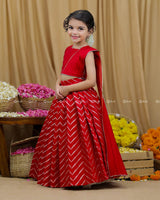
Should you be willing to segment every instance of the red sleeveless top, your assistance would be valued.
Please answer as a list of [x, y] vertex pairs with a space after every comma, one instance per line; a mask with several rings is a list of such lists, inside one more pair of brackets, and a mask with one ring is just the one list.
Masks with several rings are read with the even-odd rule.
[[87, 55], [91, 50], [94, 54], [96, 69], [96, 76], [98, 89], [101, 100], [102, 100], [102, 72], [100, 55], [98, 50], [94, 48], [89, 46], [85, 46], [80, 49], [71, 48], [73, 47], [71, 46], [70, 46], [66, 48], [64, 55], [63, 64], [61, 73], [64, 74], [77, 77], [83, 78], [85, 79], [87, 75], [86, 72], [85, 59]]

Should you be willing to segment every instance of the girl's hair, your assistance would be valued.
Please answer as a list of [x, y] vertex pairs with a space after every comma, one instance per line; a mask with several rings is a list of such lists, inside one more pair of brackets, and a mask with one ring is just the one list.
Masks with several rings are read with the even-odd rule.
[[77, 10], [73, 12], [69, 15], [69, 16], [65, 18], [63, 25], [63, 26], [66, 32], [67, 31], [68, 31], [69, 22], [71, 19], [75, 19], [81, 21], [86, 24], [86, 25], [88, 28], [88, 30], [91, 30], [92, 29], [94, 33], [95, 28], [95, 24], [94, 19], [92, 15], [89, 11], [85, 10]]

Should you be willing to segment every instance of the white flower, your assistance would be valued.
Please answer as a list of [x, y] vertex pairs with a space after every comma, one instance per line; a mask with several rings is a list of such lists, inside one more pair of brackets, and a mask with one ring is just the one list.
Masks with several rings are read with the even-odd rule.
[[18, 90], [13, 86], [12, 86], [9, 84], [5, 82], [1, 82], [0, 80], [0, 99], [9, 100], [16, 97], [18, 94]]

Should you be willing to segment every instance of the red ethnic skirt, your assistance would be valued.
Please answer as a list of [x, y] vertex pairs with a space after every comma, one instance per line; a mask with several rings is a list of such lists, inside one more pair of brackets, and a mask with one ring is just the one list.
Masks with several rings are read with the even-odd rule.
[[[114, 149], [118, 148], [115, 142], [110, 141], [113, 149], [109, 151], [115, 158], [113, 157], [112, 161], [115, 159], [116, 163], [113, 163], [110, 167], [107, 158], [107, 144], [105, 140], [102, 122], [102, 110], [100, 100], [96, 92], [92, 87], [91, 89], [70, 93], [67, 97], [62, 100], [54, 99], [51, 106], [42, 128], [35, 150], [30, 171], [30, 177], [35, 178], [40, 185], [51, 187], [64, 187], [85, 185], [103, 182], [111, 178], [118, 177], [126, 174], [126, 172], [121, 159], [116, 161], [116, 153], [114, 156]], [[61, 85], [68, 85], [77, 83], [84, 80], [80, 78], [76, 78], [65, 81], [61, 81]], [[114, 175], [110, 174], [110, 169], [115, 168]]]

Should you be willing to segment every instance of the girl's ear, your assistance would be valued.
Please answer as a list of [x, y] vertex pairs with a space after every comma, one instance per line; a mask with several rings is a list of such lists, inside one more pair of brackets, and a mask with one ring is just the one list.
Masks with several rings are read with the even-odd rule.
[[94, 30], [93, 32], [93, 28], [92, 28], [89, 30], [89, 34], [93, 34]]

